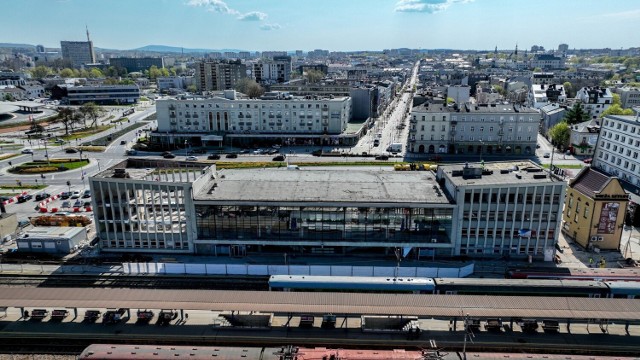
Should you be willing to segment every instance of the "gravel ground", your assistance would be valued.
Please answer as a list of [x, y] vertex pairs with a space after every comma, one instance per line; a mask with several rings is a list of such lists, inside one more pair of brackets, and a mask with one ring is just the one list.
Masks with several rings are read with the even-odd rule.
[[0, 360], [75, 360], [78, 356], [70, 355], [61, 355], [39, 354], [18, 354], [14, 355], [10, 354], [0, 354]]

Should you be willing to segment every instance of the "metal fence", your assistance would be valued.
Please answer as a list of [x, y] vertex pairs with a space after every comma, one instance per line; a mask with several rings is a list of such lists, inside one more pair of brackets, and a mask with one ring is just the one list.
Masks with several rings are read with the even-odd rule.
[[388, 276], [411, 277], [449, 277], [454, 278], [470, 276], [474, 271], [474, 263], [458, 268], [420, 267], [394, 267], [372, 266], [308, 265], [267, 265], [233, 264], [201, 264], [179, 263], [153, 263], [122, 263], [122, 273], [131, 275], [144, 274], [182, 274], [205, 275], [251, 275], [258, 276], [281, 275], [313, 275], [336, 276], [377, 276], [384, 277]]

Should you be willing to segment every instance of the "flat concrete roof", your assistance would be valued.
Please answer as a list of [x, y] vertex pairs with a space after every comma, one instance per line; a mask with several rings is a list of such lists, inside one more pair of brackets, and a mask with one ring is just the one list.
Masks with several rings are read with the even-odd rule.
[[56, 227], [52, 226], [50, 227], [35, 227], [27, 231], [26, 232], [25, 236], [19, 238], [16, 240], [43, 239], [66, 239], [71, 238], [75, 236], [80, 232], [85, 231], [85, 227]]
[[322, 202], [361, 203], [450, 204], [435, 180], [435, 174], [431, 172], [399, 172], [357, 169], [352, 167], [338, 170], [320, 170], [303, 167], [299, 170], [289, 170], [285, 168], [218, 170], [215, 189], [204, 188], [194, 196], [196, 201], [239, 202]]
[[[514, 162], [493, 162], [484, 164], [484, 171], [494, 171], [489, 175], [483, 175], [479, 178], [466, 178], [462, 176], [453, 176], [455, 170], [462, 172], [466, 165], [462, 164], [443, 165], [439, 166], [439, 171], [442, 171], [445, 177], [456, 186], [500, 185], [515, 185], [513, 186], [532, 184], [542, 184], [554, 182], [561, 183], [559, 179], [550, 177], [547, 169], [544, 169], [537, 164], [529, 161], [518, 161]], [[468, 167], [479, 168], [483, 166], [479, 163], [468, 163]], [[547, 175], [543, 178], [536, 178], [536, 176]], [[501, 173], [501, 170], [508, 171], [507, 173]], [[519, 170], [514, 170], [516, 165]], [[527, 169], [531, 170], [536, 172], [529, 172]]]

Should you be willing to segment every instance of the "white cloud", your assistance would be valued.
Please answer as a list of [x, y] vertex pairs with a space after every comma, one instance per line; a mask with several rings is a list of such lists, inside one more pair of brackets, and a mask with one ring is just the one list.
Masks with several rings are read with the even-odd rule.
[[260, 29], [263, 30], [267, 31], [281, 29], [281, 27], [279, 24], [275, 23], [272, 24], [266, 23], [262, 25], [261, 24]]
[[436, 13], [445, 10], [455, 3], [469, 3], [475, 0], [398, 0], [394, 10], [397, 12], [415, 12]]
[[268, 16], [267, 14], [262, 12], [256, 11], [252, 11], [241, 15], [237, 17], [238, 20], [245, 21], [260, 21], [265, 20]]
[[225, 14], [240, 15], [240, 12], [236, 10], [229, 7], [225, 1], [221, 0], [190, 0], [186, 3], [190, 6], [197, 7], [204, 7], [208, 11], [221, 13]]

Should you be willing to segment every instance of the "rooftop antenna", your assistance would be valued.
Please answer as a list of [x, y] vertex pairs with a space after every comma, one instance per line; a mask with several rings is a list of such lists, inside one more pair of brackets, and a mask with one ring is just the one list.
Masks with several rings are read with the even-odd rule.
[[87, 24], [85, 24], [87, 39], [88, 42], [90, 42], [90, 35]]

